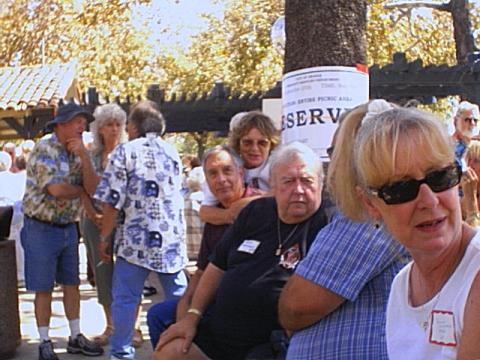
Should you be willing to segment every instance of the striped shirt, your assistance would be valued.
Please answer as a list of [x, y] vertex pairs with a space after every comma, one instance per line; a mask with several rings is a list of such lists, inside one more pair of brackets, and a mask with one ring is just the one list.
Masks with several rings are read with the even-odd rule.
[[338, 308], [320, 321], [295, 333], [290, 342], [287, 359], [291, 360], [304, 359], [387, 359], [385, 335], [386, 307], [391, 284], [394, 277], [402, 267], [409, 262], [407, 251], [382, 229], [377, 229], [370, 223], [355, 223], [338, 213], [332, 222], [319, 232], [307, 256], [299, 265], [296, 271], [298, 275], [343, 297], [347, 300]]

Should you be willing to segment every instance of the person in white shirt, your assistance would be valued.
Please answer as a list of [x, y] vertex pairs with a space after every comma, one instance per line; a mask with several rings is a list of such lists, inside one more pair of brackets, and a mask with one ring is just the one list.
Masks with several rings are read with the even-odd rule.
[[477, 328], [480, 315], [480, 235], [472, 228], [462, 221], [462, 217], [458, 187], [462, 174], [460, 166], [455, 160], [452, 143], [440, 120], [431, 114], [412, 108], [398, 108], [383, 100], [375, 100], [366, 105], [359, 106], [346, 116], [341, 126], [332, 160], [331, 171], [337, 172], [335, 178], [344, 180], [329, 184], [337, 205], [347, 216], [356, 221], [369, 220], [376, 224], [383, 223], [396, 240], [408, 250], [413, 260], [394, 278], [387, 307], [386, 341], [389, 359], [480, 359], [480, 333]]

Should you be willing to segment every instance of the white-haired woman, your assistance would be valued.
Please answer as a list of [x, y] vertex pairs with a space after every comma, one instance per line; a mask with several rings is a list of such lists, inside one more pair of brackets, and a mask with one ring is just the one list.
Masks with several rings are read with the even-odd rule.
[[[102, 263], [100, 259], [97, 246], [100, 240], [100, 232], [103, 218], [101, 203], [90, 198], [85, 198], [83, 202], [85, 211], [81, 223], [82, 234], [87, 248], [87, 255], [92, 266], [98, 295], [98, 301], [103, 307], [106, 320], [106, 328], [102, 334], [93, 339], [99, 345], [103, 346], [108, 343], [108, 339], [113, 330], [111, 313], [112, 293], [112, 283], [113, 263]], [[96, 108], [94, 112], [95, 121], [89, 126], [93, 135], [93, 145], [90, 154], [95, 172], [94, 176], [95, 180], [90, 195], [92, 195], [108, 162], [109, 156], [115, 147], [119, 144], [127, 141], [126, 126], [126, 113], [118, 104], [106, 104]]]
[[341, 126], [332, 159], [329, 183], [337, 204], [346, 215], [354, 220], [364, 220], [368, 218], [375, 223], [383, 222], [389, 231], [410, 253], [413, 259], [394, 279], [387, 307], [386, 341], [389, 359], [480, 359], [480, 333], [477, 328], [480, 315], [480, 234], [463, 222], [458, 189], [462, 172], [454, 157], [452, 142], [439, 120], [432, 115], [415, 109], [395, 108], [384, 100], [376, 100], [351, 111], [345, 118]]

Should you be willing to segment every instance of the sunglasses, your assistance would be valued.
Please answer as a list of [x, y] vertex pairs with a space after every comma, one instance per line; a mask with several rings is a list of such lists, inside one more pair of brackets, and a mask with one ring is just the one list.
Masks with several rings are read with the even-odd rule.
[[476, 126], [478, 122], [478, 119], [471, 117], [468, 117], [464, 118], [465, 123], [466, 122], [470, 122], [468, 123], [473, 124]]
[[389, 205], [406, 203], [415, 199], [418, 195], [421, 184], [427, 184], [433, 192], [438, 193], [450, 189], [459, 184], [462, 174], [461, 168], [457, 164], [454, 164], [439, 170], [432, 171], [426, 174], [425, 178], [419, 180], [413, 179], [395, 182], [389, 185], [386, 185], [378, 189], [369, 189], [370, 193], [382, 199], [385, 203]]
[[265, 139], [258, 140], [246, 139], [241, 139], [240, 142], [242, 146], [247, 147], [249, 148], [254, 146], [255, 144], [259, 147], [262, 148], [266, 148], [270, 145], [270, 141]]

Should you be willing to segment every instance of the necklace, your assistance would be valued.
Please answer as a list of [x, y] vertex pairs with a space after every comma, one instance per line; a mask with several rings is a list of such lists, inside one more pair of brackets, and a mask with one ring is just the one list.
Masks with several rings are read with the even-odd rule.
[[294, 234], [296, 231], [298, 227], [298, 224], [296, 224], [292, 231], [291, 231], [285, 239], [285, 240], [282, 241], [280, 227], [280, 220], [281, 219], [277, 218], [277, 230], [278, 246], [275, 252], [275, 256], [280, 256], [281, 254], [282, 249], [283, 245], [287, 243]]

